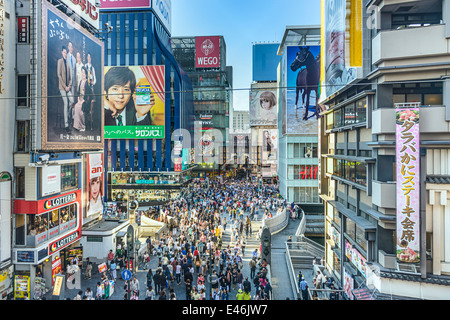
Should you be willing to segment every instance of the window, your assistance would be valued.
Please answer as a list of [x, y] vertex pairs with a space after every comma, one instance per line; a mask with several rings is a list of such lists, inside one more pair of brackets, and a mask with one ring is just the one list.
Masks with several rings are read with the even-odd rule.
[[366, 186], [367, 181], [366, 172], [366, 167], [365, 163], [360, 162], [356, 162], [355, 168], [356, 174], [356, 182], [365, 186]]
[[358, 245], [367, 252], [367, 241], [365, 238], [365, 230], [360, 227], [356, 225], [356, 238], [355, 240]]
[[17, 105], [21, 107], [29, 107], [29, 75], [18, 75], [17, 80]]
[[349, 237], [350, 238], [354, 240], [356, 239], [356, 226], [355, 222], [348, 218], [346, 218], [346, 226], [345, 224], [346, 229], [345, 230], [347, 234]]
[[78, 188], [79, 172], [79, 165], [77, 164], [68, 164], [66, 165], [61, 165], [61, 187], [62, 191], [65, 191]]
[[344, 107], [344, 125], [350, 125], [355, 123], [356, 122], [355, 105], [356, 104], [352, 103]]
[[25, 168], [23, 167], [16, 167], [15, 169], [14, 167], [15, 175], [15, 197], [18, 198], [25, 198]]
[[17, 121], [17, 151], [20, 152], [28, 152], [30, 147], [30, 121], [26, 120], [27, 121]]
[[355, 103], [356, 113], [356, 123], [358, 123], [365, 122], [366, 120], [367, 99], [368, 98], [364, 98], [360, 100], [359, 100]]

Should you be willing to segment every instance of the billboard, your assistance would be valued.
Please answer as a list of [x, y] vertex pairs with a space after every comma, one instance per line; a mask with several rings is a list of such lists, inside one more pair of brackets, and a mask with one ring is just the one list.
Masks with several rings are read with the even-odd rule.
[[419, 146], [420, 142], [419, 133], [419, 108], [397, 108], [396, 111], [396, 206], [397, 214], [397, 259], [402, 262], [409, 263], [418, 263], [420, 260], [420, 215], [420, 161]]
[[277, 102], [278, 102], [276, 90], [253, 90], [253, 88], [250, 92], [249, 119], [250, 126], [271, 125], [277, 125], [277, 113], [278, 115]]
[[280, 58], [277, 54], [280, 43], [274, 43], [272, 44], [254, 44], [252, 50], [252, 81], [277, 81], [277, 75], [276, 68], [279, 62]]
[[162, 139], [165, 135], [164, 127], [165, 117], [165, 66], [114, 66], [104, 68], [104, 135], [105, 139]]
[[169, 34], [171, 33], [171, 21], [172, 13], [171, 0], [152, 0], [152, 6], [153, 10], [167, 30], [168, 30]]
[[359, 0], [322, 0], [322, 38], [321, 42], [323, 46], [322, 59], [322, 77], [321, 82], [324, 89], [322, 93], [321, 99], [325, 99], [335, 93], [344, 86], [357, 78], [358, 73], [362, 66], [362, 2]]
[[258, 135], [258, 145], [262, 146], [261, 161], [262, 165], [277, 164], [278, 140], [278, 129], [260, 129]]
[[196, 68], [220, 68], [220, 36], [200, 36], [195, 38], [196, 47], [195, 54], [195, 58]]
[[63, 3], [67, 5], [70, 10], [68, 10], [68, 15], [71, 15], [70, 9], [74, 13], [75, 13], [82, 18], [87, 22], [97, 29], [99, 29], [99, 12], [97, 11], [96, 0], [59, 0]]
[[102, 131], [103, 109], [100, 97], [103, 90], [103, 82], [101, 77], [103, 65], [103, 43], [97, 39], [44, 0], [43, 4], [42, 35], [42, 99], [41, 118], [42, 150], [49, 150], [55, 149], [64, 150], [103, 149], [103, 136]]
[[286, 134], [318, 134], [318, 129], [317, 120], [320, 109], [318, 104], [318, 100], [320, 93], [319, 89], [320, 77], [320, 46], [288, 46], [286, 49], [286, 70], [285, 74], [286, 78], [286, 109], [284, 113], [285, 119], [283, 124]]
[[87, 183], [86, 212], [86, 216], [88, 217], [94, 214], [103, 213], [103, 153], [97, 153], [95, 154], [87, 154]]
[[146, 8], [150, 8], [151, 6], [151, 0], [132, 0], [134, 1], [126, 0], [100, 0], [101, 5], [100, 9], [127, 9]]

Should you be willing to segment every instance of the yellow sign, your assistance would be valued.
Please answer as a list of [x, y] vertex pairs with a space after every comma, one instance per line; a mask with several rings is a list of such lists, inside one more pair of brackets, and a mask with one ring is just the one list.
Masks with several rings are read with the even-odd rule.
[[54, 286], [53, 295], [58, 296], [60, 295], [61, 290], [63, 283], [63, 276], [58, 275], [56, 276], [55, 277], [55, 282]]

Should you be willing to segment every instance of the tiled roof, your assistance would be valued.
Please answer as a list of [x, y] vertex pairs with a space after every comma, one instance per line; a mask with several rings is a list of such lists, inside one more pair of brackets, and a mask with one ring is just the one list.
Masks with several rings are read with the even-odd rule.
[[425, 182], [427, 183], [444, 184], [450, 184], [450, 176], [446, 175], [427, 175]]

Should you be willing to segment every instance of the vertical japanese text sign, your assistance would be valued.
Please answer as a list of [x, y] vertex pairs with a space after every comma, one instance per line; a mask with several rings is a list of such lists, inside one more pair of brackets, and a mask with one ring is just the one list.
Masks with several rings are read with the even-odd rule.
[[419, 108], [403, 108], [401, 109], [396, 109], [396, 172], [397, 215], [397, 259], [402, 262], [411, 263], [418, 263], [420, 260], [420, 223], [419, 219], [420, 207], [420, 179], [419, 130]]

